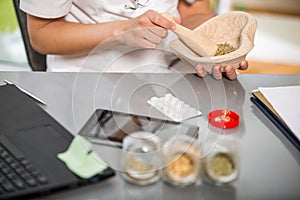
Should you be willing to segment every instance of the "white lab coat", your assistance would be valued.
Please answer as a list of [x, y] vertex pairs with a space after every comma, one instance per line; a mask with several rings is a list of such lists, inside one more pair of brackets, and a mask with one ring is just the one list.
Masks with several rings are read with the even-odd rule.
[[[169, 51], [168, 45], [171, 40], [177, 39], [173, 33], [169, 32], [168, 36], [159, 46], [156, 50], [149, 50], [132, 48], [127, 46], [119, 46], [108, 50], [101, 48], [101, 44], [96, 47], [92, 52], [86, 55], [47, 55], [47, 71], [66, 71], [109, 72], [170, 72], [168, 65], [177, 57]], [[168, 12], [175, 16], [179, 16], [177, 8], [178, 4], [178, 0], [149, 0], [146, 6], [134, 10], [130, 9], [125, 9], [125, 4], [133, 6], [132, 0], [111, 0], [107, 1], [103, 0], [21, 0], [20, 7], [22, 10], [32, 15], [44, 18], [55, 18], [65, 16], [66, 21], [88, 24], [92, 24], [110, 21], [128, 19], [136, 17], [151, 9], [161, 13]], [[187, 71], [194, 72], [193, 68], [187, 64], [173, 67], [173, 71]], [[141, 3], [148, 1], [146, 0], [140, 0]]]

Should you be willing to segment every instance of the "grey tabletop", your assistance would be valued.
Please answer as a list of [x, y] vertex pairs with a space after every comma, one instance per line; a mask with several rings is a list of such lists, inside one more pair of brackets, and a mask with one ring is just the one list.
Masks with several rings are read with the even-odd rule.
[[[239, 145], [240, 174], [238, 178], [233, 184], [220, 187], [209, 185], [200, 180], [195, 185], [182, 188], [172, 186], [161, 181], [148, 186], [138, 186], [130, 184], [123, 180], [117, 170], [116, 176], [100, 183], [52, 194], [40, 199], [173, 199], [289, 199], [300, 199], [300, 154], [273, 124], [250, 101], [251, 91], [258, 87], [300, 85], [300, 75], [239, 75], [237, 80], [231, 81], [225, 79], [217, 81], [208, 76], [204, 78], [199, 78], [192, 74], [109, 74], [87, 73], [64, 73], [0, 72], [0, 84], [6, 79], [15, 83], [45, 101], [47, 105], [40, 105], [44, 109], [75, 136], [97, 108], [103, 108], [166, 119], [163, 115], [145, 102], [153, 96], [161, 96], [170, 92], [180, 99], [202, 112], [201, 116], [185, 121], [200, 127], [200, 136], [205, 137], [215, 136], [222, 134], [235, 139]], [[238, 113], [241, 119], [238, 128], [222, 130], [210, 126], [207, 119], [207, 114], [214, 109], [229, 109]], [[98, 151], [111, 156], [111, 165], [117, 165], [117, 157], [113, 157], [113, 151], [105, 147], [99, 147]]]

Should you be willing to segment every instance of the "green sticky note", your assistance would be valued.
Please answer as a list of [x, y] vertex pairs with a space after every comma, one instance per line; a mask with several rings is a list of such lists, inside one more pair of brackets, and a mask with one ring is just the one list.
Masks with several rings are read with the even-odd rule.
[[80, 177], [85, 179], [90, 178], [107, 168], [107, 164], [99, 157], [99, 155], [94, 152], [90, 152], [91, 147], [91, 143], [81, 136], [78, 135], [74, 137], [74, 138], [70, 145], [66, 151], [57, 155], [58, 158], [65, 162], [66, 166], [75, 174]]

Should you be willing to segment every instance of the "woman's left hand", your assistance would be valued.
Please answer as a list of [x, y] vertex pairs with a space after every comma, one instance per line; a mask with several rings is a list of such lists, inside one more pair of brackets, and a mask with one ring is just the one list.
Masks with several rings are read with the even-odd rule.
[[[229, 66], [225, 66], [224, 71], [225, 71], [224, 73], [227, 78], [231, 80], [233, 80], [237, 78], [237, 74], [235, 69], [232, 66], [228, 65]], [[223, 72], [222, 74], [221, 69], [222, 68], [218, 65], [217, 65], [213, 67], [212, 71], [212, 75], [216, 80], [222, 79]], [[200, 64], [199, 63], [196, 67], [196, 71], [198, 76], [201, 77], [203, 77], [207, 75], [207, 73], [203, 66]], [[245, 60], [241, 62], [239, 67], [238, 69], [242, 70], [246, 70], [248, 67], [248, 62]]]

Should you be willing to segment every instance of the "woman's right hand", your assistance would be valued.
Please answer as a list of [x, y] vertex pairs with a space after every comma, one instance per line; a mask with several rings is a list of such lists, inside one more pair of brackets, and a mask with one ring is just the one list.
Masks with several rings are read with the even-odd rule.
[[125, 44], [129, 46], [150, 49], [155, 49], [162, 41], [168, 34], [167, 30], [171, 30], [175, 28], [175, 24], [165, 18], [157, 12], [152, 10], [150, 10], [135, 18], [125, 21], [122, 26], [114, 31], [114, 35], [121, 44]]

